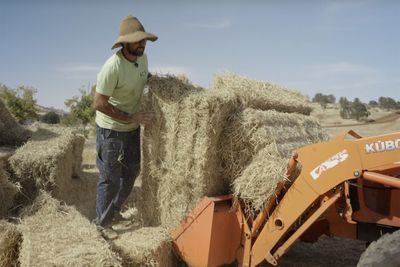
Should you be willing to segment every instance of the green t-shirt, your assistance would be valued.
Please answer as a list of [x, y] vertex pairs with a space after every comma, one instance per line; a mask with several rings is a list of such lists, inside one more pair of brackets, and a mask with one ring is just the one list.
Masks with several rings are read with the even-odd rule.
[[[140, 111], [140, 103], [144, 87], [147, 81], [148, 75], [148, 66], [146, 53], [137, 58], [136, 64], [127, 60], [123, 55], [121, 50], [108, 59], [98, 74], [97, 77], [96, 91], [103, 95], [110, 96], [109, 103], [124, 112], [132, 114]], [[96, 122], [99, 127], [125, 132], [135, 130], [140, 125], [133, 123], [129, 123], [115, 119], [99, 111], [96, 111]]]

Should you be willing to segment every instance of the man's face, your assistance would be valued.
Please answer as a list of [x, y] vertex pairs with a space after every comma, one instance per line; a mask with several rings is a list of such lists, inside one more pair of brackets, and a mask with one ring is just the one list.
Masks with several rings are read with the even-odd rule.
[[146, 44], [147, 39], [145, 39], [138, 42], [132, 43], [128, 43], [126, 44], [127, 50], [130, 54], [137, 56], [142, 56], [144, 52]]

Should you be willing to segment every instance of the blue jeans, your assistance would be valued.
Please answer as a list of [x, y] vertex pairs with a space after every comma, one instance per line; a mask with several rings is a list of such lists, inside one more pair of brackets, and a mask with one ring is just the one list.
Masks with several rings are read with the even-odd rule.
[[140, 171], [140, 128], [130, 132], [120, 132], [96, 126], [96, 145], [97, 157], [96, 161], [100, 174], [97, 187], [96, 214], [96, 223], [104, 227], [112, 221], [115, 212], [119, 212], [122, 205], [132, 191], [134, 182]]

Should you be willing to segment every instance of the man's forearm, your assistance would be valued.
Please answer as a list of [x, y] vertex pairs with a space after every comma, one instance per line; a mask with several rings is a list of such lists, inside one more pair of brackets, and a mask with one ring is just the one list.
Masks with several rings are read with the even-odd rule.
[[128, 113], [122, 111], [115, 107], [109, 103], [104, 104], [104, 105], [97, 107], [97, 110], [115, 119], [126, 122], [132, 122], [132, 116]]

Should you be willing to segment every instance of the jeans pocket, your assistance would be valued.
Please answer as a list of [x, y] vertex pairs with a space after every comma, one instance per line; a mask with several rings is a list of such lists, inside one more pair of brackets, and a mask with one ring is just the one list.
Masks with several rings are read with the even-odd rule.
[[101, 152], [100, 154], [104, 172], [106, 177], [110, 178], [116, 176], [121, 176], [122, 160], [124, 156], [123, 153], [123, 141], [115, 138], [109, 138], [104, 140], [101, 146]]

